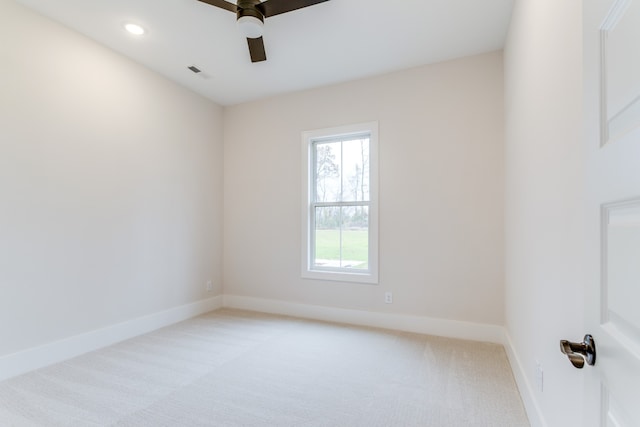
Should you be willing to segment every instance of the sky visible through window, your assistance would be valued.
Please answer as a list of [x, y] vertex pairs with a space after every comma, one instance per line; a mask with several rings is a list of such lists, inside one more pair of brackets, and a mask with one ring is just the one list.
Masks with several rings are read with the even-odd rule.
[[316, 202], [334, 202], [369, 201], [369, 138], [359, 138], [341, 141], [319, 142], [315, 143], [316, 172]]

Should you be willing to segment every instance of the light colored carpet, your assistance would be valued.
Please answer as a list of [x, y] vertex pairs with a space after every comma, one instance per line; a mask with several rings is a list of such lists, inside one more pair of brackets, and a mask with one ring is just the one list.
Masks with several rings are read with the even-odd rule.
[[357, 427], [396, 426], [495, 426], [516, 427], [529, 425], [503, 349], [498, 345], [327, 323], [224, 309], [0, 383], [0, 426], [154, 426], [298, 426], [302, 427], [331, 426]]

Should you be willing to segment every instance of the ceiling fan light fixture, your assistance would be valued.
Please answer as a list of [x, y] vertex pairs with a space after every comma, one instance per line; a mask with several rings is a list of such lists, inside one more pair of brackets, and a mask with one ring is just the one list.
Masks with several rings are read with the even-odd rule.
[[245, 37], [253, 39], [261, 37], [263, 34], [263, 28], [264, 24], [262, 20], [254, 16], [242, 16], [237, 19], [237, 23], [240, 30]]

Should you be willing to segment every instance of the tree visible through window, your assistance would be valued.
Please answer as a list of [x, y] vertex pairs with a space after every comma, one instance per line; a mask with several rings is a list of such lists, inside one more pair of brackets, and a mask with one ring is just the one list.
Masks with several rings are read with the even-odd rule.
[[372, 245], [372, 230], [374, 243], [377, 243], [376, 230], [371, 228], [372, 192], [372, 130], [342, 135], [308, 137], [309, 163], [308, 221], [308, 270], [372, 275], [372, 256], [376, 258], [377, 244]]

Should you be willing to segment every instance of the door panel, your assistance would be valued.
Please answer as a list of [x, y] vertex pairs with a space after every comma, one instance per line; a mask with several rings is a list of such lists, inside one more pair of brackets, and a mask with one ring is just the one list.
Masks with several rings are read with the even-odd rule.
[[603, 254], [603, 294], [601, 299], [603, 324], [618, 331], [622, 341], [632, 348], [640, 343], [640, 242], [640, 199], [605, 205], [602, 210], [603, 226], [602, 246]]
[[607, 427], [616, 427], [633, 426], [631, 418], [622, 408], [625, 405], [620, 405], [617, 401], [612, 398], [606, 388], [604, 388], [602, 393], [604, 405], [603, 406], [605, 420], [603, 425]]
[[640, 124], [640, 49], [640, 32], [637, 27], [640, 20], [640, 5], [637, 0], [620, 0], [613, 3], [600, 27], [601, 33], [601, 58], [603, 101], [604, 110], [602, 116], [605, 133], [604, 143], [617, 139]]
[[585, 312], [586, 331], [594, 336], [597, 349], [596, 365], [585, 373], [585, 407], [584, 426], [629, 427], [640, 426], [640, 0], [584, 0], [583, 5], [584, 28], [585, 142], [587, 149], [585, 198], [587, 205], [587, 280]]
[[638, 403], [640, 388], [637, 383], [640, 379], [640, 311], [638, 307], [640, 300], [640, 198], [627, 201], [607, 204], [602, 207], [602, 250], [601, 309], [600, 320], [601, 336], [600, 349], [602, 357], [602, 406], [608, 425], [624, 427], [640, 425], [640, 407]]

